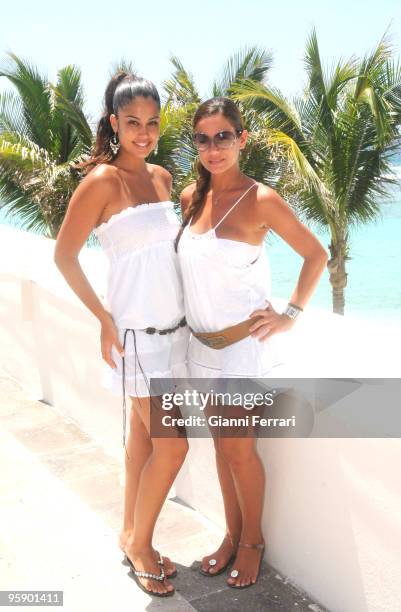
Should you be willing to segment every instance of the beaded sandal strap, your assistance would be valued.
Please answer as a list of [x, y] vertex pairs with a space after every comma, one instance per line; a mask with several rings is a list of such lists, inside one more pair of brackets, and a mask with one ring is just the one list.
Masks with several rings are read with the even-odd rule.
[[164, 566], [164, 561], [161, 554], [157, 550], [158, 557], [159, 555], [158, 563], [159, 565]]
[[153, 574], [148, 572], [140, 571], [135, 570], [134, 572], [136, 576], [144, 578], [149, 578], [154, 579], [159, 581], [163, 581], [165, 577], [165, 575], [163, 570], [161, 567], [161, 571], [160, 575]]

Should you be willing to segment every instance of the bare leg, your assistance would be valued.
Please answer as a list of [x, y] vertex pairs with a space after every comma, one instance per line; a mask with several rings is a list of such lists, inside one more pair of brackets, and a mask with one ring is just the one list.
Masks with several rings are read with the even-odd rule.
[[[138, 402], [137, 398], [131, 397], [132, 407], [130, 414], [130, 421], [129, 434], [127, 440], [127, 453], [125, 453], [125, 481], [124, 504], [124, 514], [123, 525], [119, 540], [120, 549], [125, 553], [127, 540], [134, 530], [134, 517], [137, 495], [137, 491], [142, 470], [151, 455], [153, 448], [152, 442], [147, 429], [140, 416], [135, 406]], [[167, 576], [175, 572], [176, 568], [168, 557], [163, 556], [164, 565], [164, 569]], [[158, 559], [156, 551], [154, 551], [155, 558]], [[141, 403], [147, 401], [140, 399]]]
[[[263, 540], [261, 528], [261, 520], [263, 507], [265, 484], [265, 475], [261, 460], [256, 450], [256, 440], [252, 438], [220, 438], [220, 448], [230, 467], [236, 490], [242, 517], [242, 524], [241, 541], [248, 544], [260, 544]], [[258, 568], [262, 551], [260, 550], [239, 547], [233, 566], [240, 573], [237, 578], [228, 577], [228, 583], [237, 586], [243, 586], [256, 582]]]
[[[126, 541], [126, 553], [138, 571], [139, 570], [159, 574], [160, 570], [153, 553], [152, 540], [155, 524], [167, 495], [184, 460], [188, 449], [188, 441], [184, 438], [152, 438], [152, 452], [142, 470], [137, 488], [133, 530]], [[139, 578], [146, 589], [155, 592], [164, 592], [174, 589], [168, 580], [161, 582], [148, 578]], [[141, 398], [140, 402], [135, 406], [148, 432], [150, 427], [149, 422], [149, 401]]]
[[134, 406], [136, 399], [132, 399], [133, 404], [130, 416], [130, 421], [129, 434], [127, 440], [127, 453], [125, 453], [125, 482], [124, 505], [124, 516], [122, 529], [119, 542], [120, 548], [124, 553], [127, 539], [134, 528], [134, 517], [138, 486], [142, 470], [151, 455], [153, 447], [149, 434], [137, 411]]
[[[216, 455], [216, 464], [219, 481], [223, 497], [226, 523], [226, 534], [221, 545], [215, 552], [202, 558], [202, 567], [203, 571], [207, 571], [211, 574], [218, 572], [221, 568], [225, 566], [235, 551], [241, 535], [242, 527], [242, 516], [234, 481], [232, 475], [230, 466], [220, 450], [220, 438], [214, 439]], [[209, 562], [210, 559], [216, 559], [216, 565], [210, 567]]]

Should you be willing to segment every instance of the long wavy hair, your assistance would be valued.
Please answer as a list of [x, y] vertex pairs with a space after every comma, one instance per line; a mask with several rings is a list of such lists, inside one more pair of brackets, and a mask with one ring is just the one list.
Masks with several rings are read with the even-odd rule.
[[[220, 113], [229, 121], [237, 133], [244, 129], [243, 119], [239, 110], [235, 103], [231, 99], [224, 97], [215, 97], [206, 101], [199, 106], [194, 116], [193, 123], [193, 129], [195, 130], [198, 123], [201, 119]], [[211, 174], [202, 164], [200, 160], [197, 161], [197, 173], [196, 188], [193, 193], [191, 201], [184, 214], [182, 224], [174, 243], [175, 251], [177, 251], [180, 238], [184, 229], [189, 222], [190, 218], [203, 208], [210, 186]]]
[[110, 146], [110, 141], [114, 133], [113, 129], [110, 122], [110, 114], [118, 115], [119, 110], [137, 97], [152, 98], [160, 111], [161, 105], [161, 101], [156, 86], [150, 81], [125, 71], [118, 71], [110, 80], [106, 88], [104, 98], [104, 107], [102, 115], [98, 123], [96, 134], [96, 138], [93, 150], [89, 159], [77, 165], [77, 168], [81, 169], [86, 173], [101, 163], [109, 163], [115, 156], [112, 152]]

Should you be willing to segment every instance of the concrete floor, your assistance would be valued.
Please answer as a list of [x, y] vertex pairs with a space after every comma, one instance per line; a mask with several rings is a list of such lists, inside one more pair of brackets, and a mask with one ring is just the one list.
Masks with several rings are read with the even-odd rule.
[[122, 562], [122, 554], [118, 547], [118, 535], [122, 520], [124, 473], [123, 450], [119, 461], [109, 455], [71, 421], [43, 402], [30, 400], [15, 381], [0, 372], [0, 544], [0, 590], [63, 590], [63, 609], [69, 612], [156, 611], [174, 612], [271, 611], [324, 612], [324, 608], [315, 603], [270, 566], [263, 564], [260, 578], [255, 586], [239, 592], [227, 587], [225, 574], [212, 578], [203, 577], [198, 571], [201, 557], [211, 552], [221, 539], [221, 533], [198, 513], [175, 498], [167, 500], [158, 521], [154, 544], [161, 552], [170, 556], [178, 567], [178, 576], [173, 580], [176, 590], [174, 597], [163, 599], [148, 596], [138, 588], [129, 570]]

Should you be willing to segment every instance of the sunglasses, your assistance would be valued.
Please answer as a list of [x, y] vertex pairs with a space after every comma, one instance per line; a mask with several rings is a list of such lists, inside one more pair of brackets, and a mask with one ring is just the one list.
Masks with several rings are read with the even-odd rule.
[[216, 134], [212, 138], [203, 133], [195, 133], [193, 136], [193, 141], [195, 145], [199, 151], [206, 151], [211, 145], [211, 141], [218, 150], [223, 149], [227, 149], [233, 146], [236, 139], [241, 135], [243, 130], [236, 130], [236, 133], [229, 131], [221, 131]]

